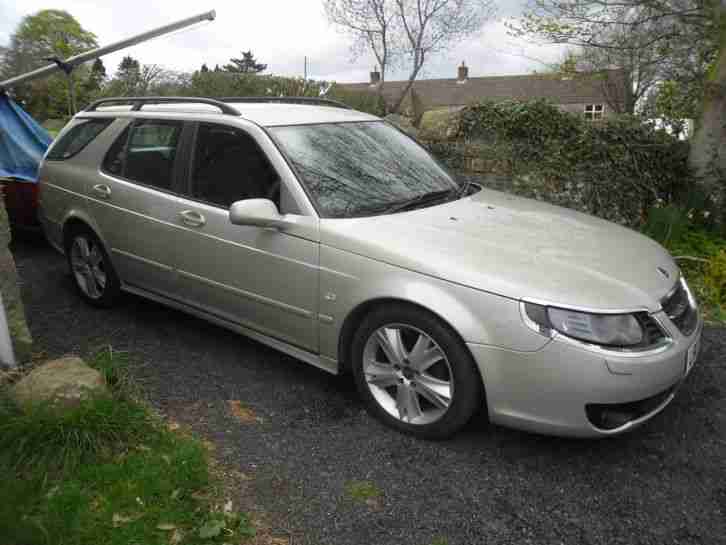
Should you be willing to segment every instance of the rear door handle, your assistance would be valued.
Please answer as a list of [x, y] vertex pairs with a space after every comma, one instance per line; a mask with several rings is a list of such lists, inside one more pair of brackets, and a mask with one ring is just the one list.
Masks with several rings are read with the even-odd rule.
[[102, 184], [98, 184], [93, 186], [93, 191], [101, 198], [105, 199], [109, 199], [111, 195], [111, 190], [109, 186]]
[[192, 210], [185, 210], [180, 213], [181, 221], [186, 225], [192, 227], [201, 227], [205, 225], [206, 221], [203, 215], [196, 211]]

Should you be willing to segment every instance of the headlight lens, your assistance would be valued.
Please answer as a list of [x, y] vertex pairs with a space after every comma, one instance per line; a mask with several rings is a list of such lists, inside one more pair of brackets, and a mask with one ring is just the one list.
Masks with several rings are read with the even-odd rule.
[[643, 341], [643, 329], [634, 315], [630, 314], [592, 314], [528, 303], [524, 305], [528, 318], [537, 325], [542, 333], [553, 329], [567, 336], [587, 342], [603, 345], [620, 347], [637, 345]]

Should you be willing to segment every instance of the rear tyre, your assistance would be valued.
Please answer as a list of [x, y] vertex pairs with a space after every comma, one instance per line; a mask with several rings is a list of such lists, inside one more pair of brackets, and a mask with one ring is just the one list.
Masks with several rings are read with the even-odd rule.
[[422, 309], [404, 304], [391, 304], [380, 307], [365, 317], [354, 336], [351, 349], [352, 368], [357, 388], [371, 414], [389, 426], [409, 434], [428, 439], [444, 439], [454, 434], [463, 427], [482, 404], [484, 391], [482, 381], [468, 350], [456, 333], [438, 318]]
[[120, 282], [111, 262], [101, 242], [92, 230], [86, 227], [74, 227], [66, 238], [66, 254], [73, 281], [80, 296], [88, 303], [94, 306], [105, 308], [112, 306], [120, 294]]

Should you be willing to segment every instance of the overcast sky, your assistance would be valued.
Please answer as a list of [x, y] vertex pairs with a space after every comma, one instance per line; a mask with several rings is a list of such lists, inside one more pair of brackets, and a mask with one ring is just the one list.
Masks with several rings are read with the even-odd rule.
[[[217, 17], [215, 21], [143, 44], [103, 58], [109, 73], [113, 72], [124, 55], [130, 54], [145, 64], [159, 64], [173, 70], [192, 71], [205, 62], [210, 66], [226, 64], [231, 56], [239, 56], [239, 51], [251, 49], [259, 62], [268, 63], [267, 73], [290, 76], [303, 75], [304, 55], [308, 56], [309, 76], [316, 79], [344, 82], [366, 81], [374, 63], [372, 56], [364, 55], [355, 60], [351, 58], [349, 39], [327, 23], [320, 0], [214, 0], [207, 3], [187, 0], [0, 0], [0, 45], [6, 45], [10, 36], [23, 16], [48, 8], [65, 9], [78, 19], [84, 28], [96, 34], [101, 46], [146, 30], [211, 9], [216, 9]], [[562, 51], [557, 47], [543, 46], [516, 40], [507, 35], [503, 19], [519, 13], [524, 0], [498, 0], [498, 17], [486, 24], [479, 35], [430, 60], [422, 77], [456, 77], [456, 66], [464, 60], [470, 68], [470, 77], [479, 76], [528, 73], [543, 68], [542, 62], [552, 62], [562, 59]], [[405, 78], [405, 70], [396, 70], [387, 79]]]

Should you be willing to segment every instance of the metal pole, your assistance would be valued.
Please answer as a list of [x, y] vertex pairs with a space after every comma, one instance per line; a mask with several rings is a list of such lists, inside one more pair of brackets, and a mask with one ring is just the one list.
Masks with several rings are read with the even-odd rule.
[[[215, 9], [207, 12], [172, 23], [99, 48], [71, 57], [64, 61], [65, 64], [74, 67], [88, 61], [152, 39], [206, 20], [213, 21], [216, 16]], [[30, 81], [50, 75], [60, 69], [57, 64], [52, 64], [18, 76], [0, 82], [0, 89]]]
[[11, 367], [16, 367], [17, 363], [15, 357], [7, 319], [4, 306], [2, 300], [2, 296], [0, 293], [0, 364]]

